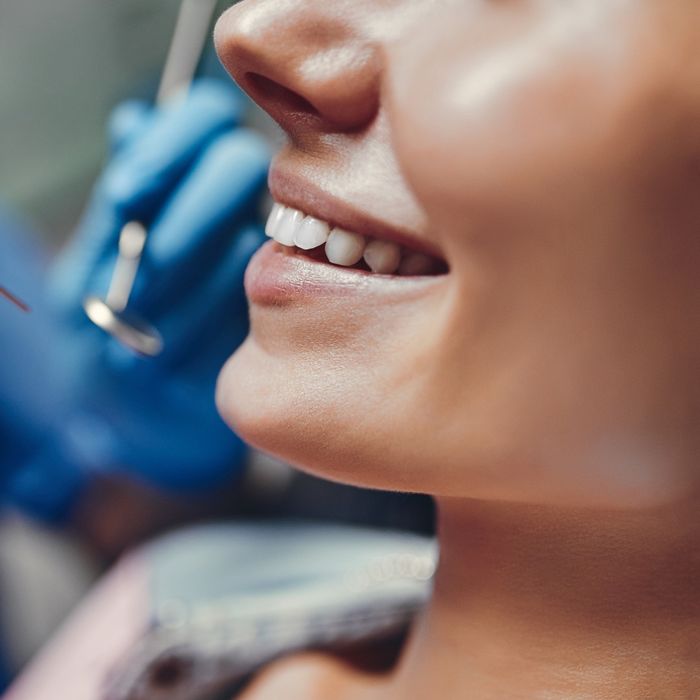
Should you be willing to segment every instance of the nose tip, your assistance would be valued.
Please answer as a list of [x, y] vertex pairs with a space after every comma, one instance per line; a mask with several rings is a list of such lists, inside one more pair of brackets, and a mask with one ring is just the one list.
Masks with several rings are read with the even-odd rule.
[[352, 18], [339, 17], [337, 11], [332, 17], [323, 11], [323, 3], [316, 0], [247, 0], [230, 8], [217, 23], [215, 38], [218, 55], [229, 73], [243, 89], [285, 129], [293, 135], [295, 131], [312, 128], [328, 131], [357, 131], [370, 124], [378, 110], [381, 67], [380, 51], [352, 24]]

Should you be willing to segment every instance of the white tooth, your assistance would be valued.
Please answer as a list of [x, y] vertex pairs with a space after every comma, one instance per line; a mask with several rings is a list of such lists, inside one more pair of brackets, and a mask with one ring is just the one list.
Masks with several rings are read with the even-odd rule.
[[399, 275], [415, 276], [428, 274], [434, 271], [435, 267], [434, 260], [430, 257], [421, 253], [408, 253], [401, 261], [398, 270]]
[[330, 233], [325, 248], [325, 252], [328, 259], [331, 263], [344, 266], [352, 266], [361, 260], [365, 245], [365, 240], [363, 236], [338, 228], [334, 228]]
[[294, 242], [297, 247], [306, 250], [312, 249], [324, 244], [328, 239], [330, 231], [328, 224], [311, 216], [307, 216], [296, 230], [294, 236]]
[[266, 223], [265, 229], [265, 233], [269, 238], [274, 238], [286, 209], [287, 208], [278, 203], [274, 203]]
[[373, 272], [381, 274], [392, 274], [398, 269], [401, 258], [401, 251], [400, 246], [392, 242], [379, 240], [372, 240], [367, 245], [364, 251], [364, 260]]
[[294, 239], [295, 233], [305, 216], [300, 211], [290, 208], [286, 208], [277, 227], [277, 229], [274, 233], [274, 239], [283, 246], [294, 247]]

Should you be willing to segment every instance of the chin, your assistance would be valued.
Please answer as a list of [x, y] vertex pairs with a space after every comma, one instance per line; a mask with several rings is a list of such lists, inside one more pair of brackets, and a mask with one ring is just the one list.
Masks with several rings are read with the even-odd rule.
[[248, 444], [300, 469], [331, 480], [366, 487], [395, 491], [420, 491], [425, 479], [425, 462], [414, 455], [414, 467], [402, 452], [402, 442], [393, 432], [398, 423], [377, 418], [377, 409], [373, 410], [374, 398], [357, 391], [356, 378], [350, 374], [339, 375], [330, 367], [325, 371], [311, 371], [309, 366], [300, 366], [299, 359], [273, 357], [259, 345], [252, 335], [227, 362], [220, 374], [217, 385], [217, 406], [224, 420]]
[[438, 319], [446, 276], [407, 276], [371, 275], [367, 270], [338, 267], [270, 242], [255, 254], [246, 272], [246, 290], [250, 306], [251, 334], [221, 371], [217, 389], [217, 405], [225, 421], [249, 444], [300, 468], [334, 480], [389, 490], [418, 490], [425, 481], [425, 462], [406, 438], [424, 418], [426, 382], [432, 364], [424, 362], [427, 354], [435, 349], [425, 344], [439, 343], [439, 333], [430, 326]]
[[[236, 352], [228, 360], [219, 374], [216, 391], [216, 402], [219, 412], [226, 423], [248, 444], [271, 454], [277, 454], [278, 450], [274, 446], [276, 435], [282, 435], [285, 427], [277, 416], [279, 412], [280, 390], [270, 373], [261, 351], [257, 348], [253, 339], [250, 335]], [[287, 414], [291, 417], [291, 408]]]
[[227, 362], [221, 372], [217, 384], [217, 405], [220, 413], [229, 426], [248, 444], [299, 468], [333, 478], [334, 474], [328, 474], [327, 464], [333, 461], [328, 421], [324, 421], [321, 406], [324, 402], [317, 392], [310, 402], [309, 386], [305, 388], [303, 378], [297, 372], [289, 371], [289, 362], [269, 355], [260, 347], [253, 337], [249, 337]]
[[[431, 442], [427, 433], [410, 418], [420, 411], [414, 402], [377, 403], [379, 395], [364, 395], [356, 390], [356, 377], [330, 368], [314, 371], [299, 357], [270, 355], [251, 335], [224, 366], [217, 384], [217, 405], [224, 420], [248, 444], [305, 471], [334, 481], [383, 490], [428, 493], [433, 496], [519, 503], [544, 506], [629, 510], [663, 508], [687, 499], [694, 485], [688, 474], [666, 469], [664, 465], [674, 461], [672, 455], [656, 455], [657, 459], [636, 459], [621, 466], [619, 455], [595, 454], [590, 445], [568, 446], [581, 457], [576, 460], [552, 460], [553, 436], [548, 432], [545, 451], [534, 450], [535, 440], [530, 445], [505, 443], [484, 452], [485, 438], [461, 423], [443, 436], [448, 442], [442, 445]], [[640, 454], [629, 445], [623, 452]], [[558, 445], [567, 453], [567, 445]]]

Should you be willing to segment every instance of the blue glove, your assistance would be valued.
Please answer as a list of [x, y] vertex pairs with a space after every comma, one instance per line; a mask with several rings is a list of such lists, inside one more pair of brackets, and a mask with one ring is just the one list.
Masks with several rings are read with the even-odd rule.
[[[18, 481], [24, 482], [23, 492], [32, 495], [33, 512], [47, 518], [63, 508], [63, 494], [70, 492], [74, 496], [80, 489], [82, 478], [76, 467], [75, 456], [67, 453], [62, 434], [63, 417], [71, 413], [70, 386], [53, 350], [62, 346], [64, 339], [63, 329], [50, 308], [42, 288], [47, 266], [47, 257], [39, 239], [28, 226], [0, 206], [0, 282], [30, 306], [31, 313], [23, 313], [5, 299], [0, 299], [0, 501], [6, 501], [7, 489], [13, 492]], [[34, 487], [39, 476], [39, 488]]]
[[[269, 161], [269, 149], [259, 135], [238, 125], [244, 108], [243, 98], [222, 82], [202, 81], [194, 86], [186, 98], [158, 110], [139, 103], [127, 103], [115, 111], [110, 128], [115, 154], [99, 181], [78, 234], [55, 267], [49, 289], [51, 302], [63, 323], [65, 342], [52, 353], [70, 388], [74, 410], [64, 417], [61, 452], [75, 455], [82, 475], [95, 470], [123, 469], [170, 489], [212, 488], [241, 468], [246, 448], [219, 418], [214, 401], [215, 381], [220, 367], [247, 335], [247, 311], [242, 281], [247, 261], [264, 239], [258, 213]], [[134, 218], [144, 223], [150, 233], [128, 308], [159, 328], [164, 340], [164, 352], [154, 359], [136, 356], [94, 325], [85, 316], [81, 303], [87, 294], [105, 296], [115, 263], [118, 237], [123, 225]], [[30, 509], [39, 499], [41, 481], [54, 492], [61, 490], [48, 470], [31, 475], [24, 470], [25, 486], [13, 489], [13, 500]], [[67, 489], [62, 502], [68, 503], [76, 487], [66, 478]]]

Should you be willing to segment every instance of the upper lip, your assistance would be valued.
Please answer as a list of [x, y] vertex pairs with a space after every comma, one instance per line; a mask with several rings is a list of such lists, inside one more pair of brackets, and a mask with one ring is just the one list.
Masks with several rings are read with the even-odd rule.
[[268, 178], [268, 185], [273, 199], [283, 205], [297, 209], [306, 214], [322, 220], [332, 226], [336, 226], [370, 238], [376, 238], [394, 242], [408, 249], [423, 253], [443, 260], [444, 256], [429, 242], [418, 238], [410, 233], [396, 228], [387, 223], [367, 215], [354, 206], [327, 193], [320, 187], [314, 183], [292, 175], [273, 165]]

